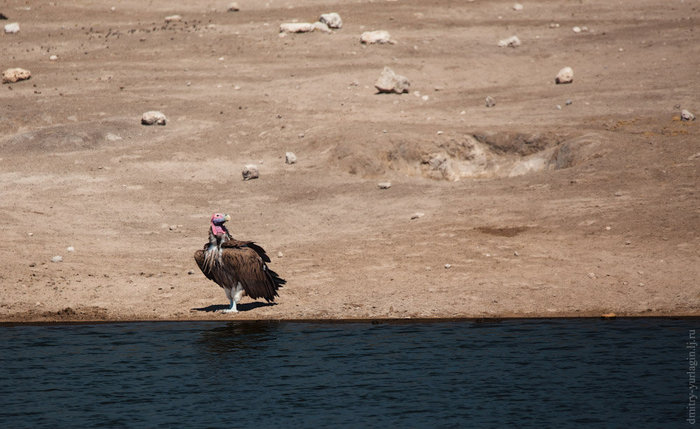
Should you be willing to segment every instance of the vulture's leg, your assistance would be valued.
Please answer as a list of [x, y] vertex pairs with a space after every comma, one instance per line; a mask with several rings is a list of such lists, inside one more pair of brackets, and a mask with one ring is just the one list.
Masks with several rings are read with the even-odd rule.
[[229, 299], [230, 305], [228, 309], [224, 309], [223, 312], [226, 313], [233, 313], [237, 312], [236, 305], [236, 303], [233, 298], [232, 294], [232, 290], [228, 288], [224, 288], [226, 293], [227, 298]]
[[226, 313], [234, 313], [238, 312], [237, 308], [237, 304], [240, 300], [244, 293], [244, 289], [240, 282], [236, 286], [235, 291], [228, 291], [229, 298], [231, 303], [230, 308], [223, 311]]

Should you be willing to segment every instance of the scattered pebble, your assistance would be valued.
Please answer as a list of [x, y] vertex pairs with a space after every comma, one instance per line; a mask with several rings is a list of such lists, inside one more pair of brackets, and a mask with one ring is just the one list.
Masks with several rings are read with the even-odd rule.
[[168, 228], [170, 231], [174, 231], [177, 230], [178, 226], [176, 225], [169, 225]]
[[421, 212], [417, 212], [413, 214], [410, 219], [413, 220], [420, 218], [424, 216], [424, 213]]
[[195, 274], [195, 271], [193, 270], [188, 270], [187, 273], [189, 275], [191, 275]]
[[297, 158], [295, 154], [292, 152], [286, 152], [285, 157], [285, 163], [288, 164], [294, 164], [297, 162]]
[[182, 17], [179, 15], [173, 15], [165, 17], [165, 21], [166, 23], [173, 22], [178, 22], [182, 20]]
[[388, 189], [392, 186], [391, 182], [381, 182], [377, 184], [377, 185], [379, 189]]
[[241, 9], [240, 8], [238, 4], [239, 3], [233, 2], [229, 4], [227, 10], [229, 12], [237, 12]]
[[249, 165], [245, 165], [242, 171], [242, 176], [244, 181], [250, 180], [254, 179], [259, 178], [259, 171], [257, 165], [253, 164], [247, 164]]
[[375, 88], [381, 93], [395, 93], [400, 94], [409, 91], [410, 83], [406, 77], [401, 75], [396, 74], [393, 70], [388, 67], [385, 67], [375, 83]]
[[494, 98], [490, 96], [487, 96], [485, 99], [485, 105], [487, 108], [494, 107], [496, 104]]
[[523, 10], [523, 5], [519, 3], [515, 3], [512, 7], [512, 9], [516, 11], [520, 11]]
[[144, 125], [153, 125], [155, 124], [164, 126], [166, 125], [167, 119], [163, 113], [159, 111], [147, 111], [142, 116], [141, 123]]
[[31, 72], [28, 70], [20, 68], [11, 68], [4, 71], [2, 77], [2, 84], [9, 83], [14, 83], [19, 81], [26, 80], [31, 78]]
[[606, 226], [605, 229], [606, 231], [610, 231], [611, 229], [611, 227], [610, 226]]
[[684, 109], [681, 113], [681, 120], [684, 121], [693, 121], [696, 119], [694, 114], [689, 111]]
[[567, 106], [572, 104], [572, 100], [568, 99], [565, 103]]
[[19, 23], [13, 22], [15, 23], [10, 23], [5, 25], [4, 28], [5, 33], [10, 34], [14, 34], [19, 32], [20, 28]]
[[50, 61], [56, 61], [58, 60], [58, 56], [56, 55], [51, 55], [49, 58]]
[[437, 130], [437, 135], [441, 135], [445, 132], [439, 130], [438, 132]]
[[282, 252], [280, 250], [277, 254], [278, 258], [282, 258], [284, 256]]
[[319, 21], [327, 25], [329, 28], [336, 29], [342, 28], [343, 23], [341, 18], [338, 13], [332, 12], [334, 13], [328, 13], [320, 15]]
[[572, 29], [573, 32], [576, 33], [580, 33], [582, 31], [580, 27], [576, 26], [575, 25]]
[[364, 44], [395, 44], [396, 42], [392, 40], [390, 35], [388, 31], [382, 30], [378, 30], [374, 31], [369, 31], [362, 33], [360, 38], [360, 42]]
[[444, 265], [444, 268], [447, 269], [451, 268], [451, 264], [448, 263]]
[[27, 235], [31, 237], [32, 236], [35, 234], [32, 232], [28, 232]]
[[573, 78], [574, 74], [573, 69], [570, 67], [563, 67], [558, 73], [555, 79], [555, 83], [558, 84], [568, 84], [573, 82]]
[[58, 255], [51, 257], [51, 262], [58, 263], [63, 261], [63, 257], [59, 255]]
[[69, 246], [65, 249], [69, 252], [74, 252], [75, 250], [76, 249], [72, 246]]
[[588, 277], [592, 279], [596, 277], [596, 274], [592, 272], [590, 272], [589, 274], [588, 272]]
[[560, 26], [560, 24], [558, 23], [550, 23], [549, 26], [549, 28], [559, 28]]
[[521, 42], [519, 38], [515, 35], [510, 37], [509, 38], [500, 40], [498, 44], [499, 47], [511, 47], [513, 48], [521, 46]]

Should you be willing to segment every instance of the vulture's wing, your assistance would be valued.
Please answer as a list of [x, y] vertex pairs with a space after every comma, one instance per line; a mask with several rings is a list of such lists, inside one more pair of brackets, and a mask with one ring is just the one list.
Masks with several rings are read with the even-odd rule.
[[247, 246], [238, 247], [226, 246], [222, 246], [223, 253], [222, 254], [223, 269], [228, 271], [240, 281], [247, 295], [253, 299], [262, 298], [268, 301], [273, 301], [275, 296], [278, 296], [277, 289], [286, 282], [278, 277], [276, 273], [268, 268], [263, 259], [253, 247]]
[[237, 248], [248, 247], [254, 250], [260, 257], [264, 262], [269, 262], [271, 261], [263, 248], [252, 241], [243, 241], [234, 239], [230, 239], [230, 240], [222, 244], [221, 248], [232, 247]]
[[213, 281], [215, 281], [215, 280], [211, 272], [205, 268], [205, 260], [204, 251], [202, 250], [197, 250], [194, 255], [194, 258], [201, 271], [204, 273], [207, 278]]

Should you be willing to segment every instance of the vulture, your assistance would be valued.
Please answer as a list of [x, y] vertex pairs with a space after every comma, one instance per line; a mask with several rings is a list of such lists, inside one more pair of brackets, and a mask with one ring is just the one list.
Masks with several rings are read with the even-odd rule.
[[209, 239], [202, 249], [195, 252], [194, 258], [204, 275], [224, 289], [231, 305], [223, 313], [237, 313], [237, 304], [245, 294], [253, 299], [263, 298], [268, 302], [273, 302], [278, 295], [278, 289], [287, 282], [266, 266], [270, 259], [263, 248], [251, 241], [240, 241], [233, 238], [229, 233], [224, 223], [230, 220], [230, 215], [216, 213], [212, 215], [209, 231]]

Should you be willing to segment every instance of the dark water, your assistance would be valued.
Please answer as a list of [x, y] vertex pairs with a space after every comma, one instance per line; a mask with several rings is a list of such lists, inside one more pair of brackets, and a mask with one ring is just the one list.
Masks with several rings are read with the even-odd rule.
[[699, 320], [644, 319], [634, 320], [513, 320], [497, 322], [363, 323], [226, 322], [146, 323], [46, 326], [0, 326], [0, 428], [75, 427], [342, 427], [359, 428], [508, 427], [527, 428], [554, 427], [689, 427], [689, 335], [700, 326]]

